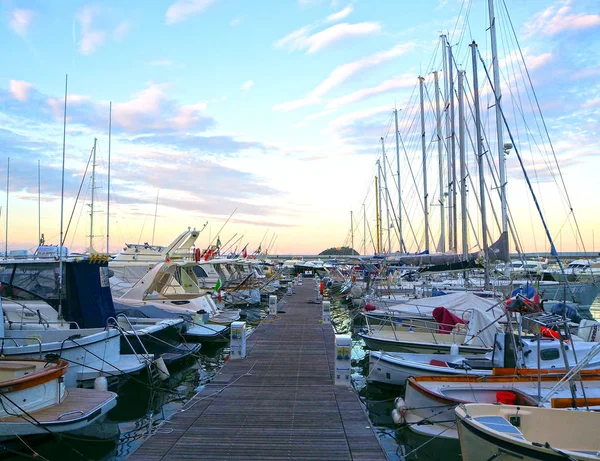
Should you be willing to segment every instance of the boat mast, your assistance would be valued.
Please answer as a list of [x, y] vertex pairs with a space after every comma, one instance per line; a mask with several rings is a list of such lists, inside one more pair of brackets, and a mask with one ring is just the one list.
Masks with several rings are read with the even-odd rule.
[[111, 174], [111, 139], [112, 117], [112, 101], [109, 104], [109, 124], [108, 147], [108, 168], [107, 191], [107, 221], [106, 248], [106, 252], [108, 256], [110, 253], [110, 182]]
[[38, 245], [40, 245], [41, 239], [41, 170], [40, 161], [38, 158]]
[[5, 259], [8, 255], [8, 226], [9, 220], [8, 222], [9, 198], [9, 191], [10, 169], [10, 157], [8, 157], [7, 162], [7, 169], [6, 192], [6, 198], [5, 221]]
[[456, 170], [456, 148], [455, 125], [454, 91], [453, 72], [453, 55], [451, 46], [448, 42], [449, 86], [450, 109], [451, 139], [451, 159], [449, 163], [450, 167], [450, 179], [451, 187], [449, 187], [451, 214], [452, 212], [452, 236], [451, 249], [457, 252], [458, 244], [457, 245], [458, 226], [457, 213]]
[[398, 114], [397, 109], [394, 109], [395, 121], [395, 129], [396, 151], [398, 186], [398, 222], [399, 240], [400, 252], [405, 251], [404, 245], [402, 225], [402, 203], [401, 186], [400, 165], [399, 142]]
[[458, 99], [459, 121], [459, 148], [460, 156], [459, 160], [460, 164], [460, 184], [461, 206], [461, 221], [462, 247], [463, 257], [466, 261], [468, 257], [468, 229], [467, 224], [468, 219], [467, 214], [467, 195], [466, 187], [467, 183], [466, 162], [465, 128], [464, 105], [464, 83], [465, 71], [458, 71]]
[[445, 219], [444, 196], [443, 167], [443, 143], [441, 129], [441, 116], [439, 94], [440, 90], [439, 85], [439, 80], [438, 71], [433, 72], [434, 76], [436, 107], [436, 124], [438, 151], [439, 190], [440, 222], [441, 235], [440, 238], [440, 247], [439, 251], [443, 253], [445, 252]]
[[363, 254], [366, 255], [366, 209], [364, 202], [363, 205]]
[[94, 235], [93, 230], [94, 220], [93, 222], [94, 210], [94, 202], [95, 180], [96, 154], [97, 140], [98, 138], [94, 138], [94, 142], [92, 160], [91, 186], [91, 193], [90, 216], [90, 224], [89, 247], [89, 253], [95, 253], [93, 246], [93, 239]]
[[482, 143], [481, 123], [480, 104], [478, 88], [478, 80], [477, 49], [477, 45], [474, 40], [471, 45], [472, 53], [473, 78], [474, 98], [475, 123], [476, 127], [477, 157], [479, 178], [480, 198], [482, 234], [483, 248], [485, 260], [484, 265], [484, 289], [488, 289], [489, 281], [488, 249], [487, 232], [487, 223], [485, 197], [484, 164], [483, 158]]
[[66, 128], [67, 100], [68, 80], [68, 76], [66, 74], [65, 79], [64, 115], [63, 120], [63, 138], [62, 161], [61, 190], [60, 223], [60, 233], [59, 256], [59, 286], [58, 309], [58, 317], [62, 319], [62, 299], [63, 277], [63, 259], [62, 255], [63, 251], [63, 238], [64, 240], [63, 229], [64, 203], [64, 187], [65, 165]]
[[[375, 176], [375, 192], [376, 198], [375, 196], [376, 206], [376, 228], [377, 226], [376, 233], [377, 237], [376, 253], [379, 255], [380, 251], [381, 229], [379, 208], [380, 204], [380, 197], [379, 180], [378, 176]], [[377, 160], [378, 174], [380, 174], [380, 169], [379, 160]]]
[[351, 229], [351, 248], [354, 249], [354, 237], [353, 220], [353, 213], [351, 209], [350, 213]]
[[424, 96], [423, 94], [424, 78], [419, 76], [420, 98], [421, 124], [421, 134], [422, 156], [423, 182], [423, 194], [424, 202], [423, 201], [425, 230], [424, 234], [425, 242], [425, 251], [429, 252], [429, 232], [428, 209], [428, 200], [427, 177], [426, 149], [425, 132]]
[[500, 196], [501, 202], [501, 212], [502, 232], [508, 232], [508, 217], [506, 191], [505, 154], [503, 140], [503, 125], [501, 109], [500, 105], [502, 96], [501, 92], [499, 63], [497, 51], [496, 32], [495, 21], [494, 4], [493, 0], [488, 0], [488, 5], [490, 24], [491, 47], [492, 55], [493, 78], [496, 102], [495, 107], [496, 123], [497, 145], [499, 168]]
[[389, 190], [387, 186], [387, 162], [385, 150], [384, 139], [385, 138], [381, 137], [382, 154], [383, 168], [383, 184], [385, 191], [384, 198], [385, 196], [386, 213], [387, 225], [388, 251], [388, 255], [391, 251], [391, 238], [390, 229], [389, 206]]
[[[448, 70], [448, 55], [447, 38], [445, 34], [440, 36], [441, 42], [444, 79], [444, 101], [445, 123], [445, 136], [446, 140], [452, 137], [451, 124], [451, 120], [449, 114], [449, 101], [450, 97], [449, 87], [450, 77]], [[447, 209], [448, 215], [448, 249], [452, 251], [453, 245], [453, 229], [452, 210], [453, 206], [452, 183], [451, 164], [452, 160], [448, 146], [446, 142], [447, 170], [447, 182], [446, 195], [448, 203]]]

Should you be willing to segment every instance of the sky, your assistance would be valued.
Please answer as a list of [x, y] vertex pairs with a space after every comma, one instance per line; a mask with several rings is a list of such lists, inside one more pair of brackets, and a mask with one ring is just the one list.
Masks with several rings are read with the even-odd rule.
[[[398, 214], [397, 178], [401, 182], [404, 240], [410, 252], [424, 249], [423, 171], [427, 174], [431, 240], [434, 247], [441, 234], [440, 195], [433, 72], [438, 71], [444, 112], [444, 78], [440, 34], [446, 34], [453, 49], [457, 69], [466, 71], [466, 140], [474, 137], [471, 41], [477, 42], [482, 59], [491, 73], [488, 7], [483, 0], [368, 1], [364, 0], [264, 0], [88, 1], [0, 0], [0, 40], [3, 49], [0, 77], [0, 241], [10, 249], [36, 249], [39, 223], [47, 243], [58, 244], [60, 235], [65, 78], [68, 74], [63, 221], [66, 245], [75, 252], [87, 249], [90, 235], [91, 164], [82, 180], [96, 138], [93, 246], [106, 252], [107, 222], [110, 226], [110, 252], [118, 251], [125, 243], [151, 242], [166, 245], [188, 227], [203, 229], [197, 245], [204, 246], [217, 238], [254, 251], [260, 245], [274, 253], [314, 254], [330, 247], [351, 245], [351, 218], [356, 250], [372, 253], [376, 233], [374, 180], [383, 136], [387, 170], [388, 208], [392, 223]], [[596, 0], [496, 0], [496, 16], [503, 108], [558, 250], [594, 250], [600, 195], [595, 192], [600, 164], [600, 16]], [[549, 245], [514, 149], [506, 158], [508, 202], [522, 249], [547, 252]], [[469, 242], [470, 250], [481, 245], [476, 148], [466, 145]], [[496, 152], [493, 94], [480, 61], [478, 73], [487, 156]], [[497, 190], [489, 171], [482, 176], [486, 180], [490, 240], [499, 235]], [[423, 170], [419, 104], [419, 75], [424, 77], [426, 160]], [[396, 162], [394, 108], [399, 112], [400, 166]], [[383, 225], [390, 230], [391, 250], [398, 250], [398, 225]], [[108, 205], [109, 107], [111, 111], [110, 201]]]

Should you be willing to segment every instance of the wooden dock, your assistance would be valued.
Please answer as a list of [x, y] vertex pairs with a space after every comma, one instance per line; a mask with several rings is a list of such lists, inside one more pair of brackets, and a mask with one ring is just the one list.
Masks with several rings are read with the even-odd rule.
[[210, 383], [185, 406], [186, 410], [177, 414], [148, 439], [130, 456], [130, 460], [158, 461], [163, 460], [262, 460], [327, 460], [386, 461], [386, 455], [353, 388], [334, 385], [334, 333], [331, 325], [321, 323], [321, 306], [312, 302], [315, 296], [313, 280], [305, 279], [304, 286], [296, 287], [294, 295], [286, 297], [278, 315], [267, 317], [248, 339], [246, 360], [229, 360]]

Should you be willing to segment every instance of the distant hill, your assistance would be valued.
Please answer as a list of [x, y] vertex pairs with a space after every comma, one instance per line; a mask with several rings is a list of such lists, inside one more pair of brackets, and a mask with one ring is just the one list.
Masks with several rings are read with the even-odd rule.
[[349, 247], [337, 247], [333, 248], [330, 248], [319, 253], [319, 255], [330, 255], [334, 256], [339, 255], [354, 255], [358, 256], [359, 254], [357, 251]]

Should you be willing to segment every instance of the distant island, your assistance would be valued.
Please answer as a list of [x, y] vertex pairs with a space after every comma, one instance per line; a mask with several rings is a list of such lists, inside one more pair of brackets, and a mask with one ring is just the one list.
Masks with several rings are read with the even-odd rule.
[[358, 256], [359, 254], [357, 251], [349, 247], [337, 247], [333, 248], [330, 248], [319, 253], [319, 255], [330, 255], [334, 256], [341, 255], [354, 255]]

